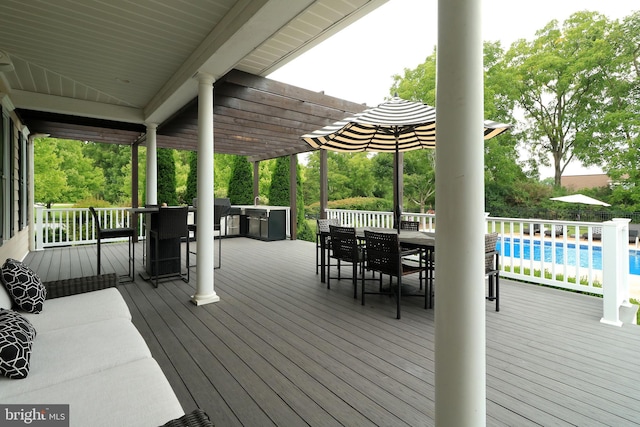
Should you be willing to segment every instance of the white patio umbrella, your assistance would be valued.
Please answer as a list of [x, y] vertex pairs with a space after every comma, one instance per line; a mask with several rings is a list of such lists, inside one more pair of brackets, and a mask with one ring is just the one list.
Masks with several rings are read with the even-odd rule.
[[570, 203], [576, 203], [592, 205], [611, 206], [610, 204], [601, 201], [591, 197], [581, 194], [575, 194], [571, 195], [563, 196], [558, 197], [550, 198], [550, 200], [560, 201]]
[[[398, 168], [398, 153], [413, 150], [425, 148], [436, 149], [436, 108], [423, 103], [409, 101], [396, 97], [379, 105], [327, 126], [308, 134], [303, 135], [302, 139], [312, 147], [341, 152], [396, 152], [396, 172]], [[489, 139], [509, 129], [510, 125], [486, 120], [484, 124], [484, 139]], [[394, 217], [396, 229], [400, 229], [401, 202], [399, 189], [395, 188], [396, 199], [394, 203]]]

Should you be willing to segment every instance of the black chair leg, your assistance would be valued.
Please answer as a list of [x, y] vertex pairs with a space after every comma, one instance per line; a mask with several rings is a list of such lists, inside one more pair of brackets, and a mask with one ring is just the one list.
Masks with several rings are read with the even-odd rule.
[[[156, 257], [155, 255], [155, 260], [153, 260], [153, 264], [155, 265], [155, 288], [158, 288], [159, 284], [159, 266], [158, 262], [159, 254], [159, 240], [156, 235], [155, 242], [155, 251]], [[153, 268], [152, 271], [153, 273]]]
[[499, 275], [496, 275], [495, 278], [495, 286], [496, 284], [495, 290], [496, 308], [496, 312], [499, 312]]
[[98, 236], [97, 245], [97, 275], [101, 275], [101, 242], [99, 237]]

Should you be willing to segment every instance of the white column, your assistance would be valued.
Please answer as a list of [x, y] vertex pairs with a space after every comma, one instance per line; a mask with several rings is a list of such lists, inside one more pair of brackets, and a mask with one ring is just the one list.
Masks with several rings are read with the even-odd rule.
[[209, 75], [200, 73], [197, 75], [198, 81], [198, 149], [197, 168], [198, 172], [197, 181], [198, 213], [197, 239], [197, 254], [196, 258], [197, 272], [196, 294], [192, 296], [192, 302], [197, 305], [201, 305], [219, 301], [219, 297], [215, 294], [214, 284], [214, 191], [213, 187], [214, 177], [213, 169], [214, 149], [213, 114], [213, 88], [214, 78]]
[[[35, 204], [34, 197], [35, 186], [34, 185], [34, 147], [36, 135], [30, 135], [27, 140], [27, 151], [28, 163], [27, 167], [28, 175], [28, 206], [27, 208], [29, 224], [29, 250], [34, 251], [38, 249], [43, 249], [37, 247], [35, 239], [36, 237], [36, 220], [34, 217], [34, 208]], [[39, 239], [41, 235], [41, 229], [38, 235]]]
[[435, 284], [436, 293], [435, 316], [435, 418], [437, 426], [486, 426], [486, 360], [484, 266], [484, 242], [485, 226], [484, 203], [483, 92], [483, 67], [481, 21], [481, 0], [438, 0], [437, 112], [436, 187], [437, 237], [436, 264], [438, 268]]
[[629, 264], [628, 225], [631, 219], [623, 218], [616, 218], [602, 223], [602, 258], [603, 280], [603, 316], [600, 322], [615, 326], [622, 326], [623, 322], [620, 316], [620, 307], [630, 307], [628, 282], [629, 278]]
[[146, 167], [146, 204], [158, 204], [157, 197], [157, 145], [156, 136], [157, 124], [153, 123], [149, 123], [147, 126], [147, 135], [146, 144], [147, 148]]

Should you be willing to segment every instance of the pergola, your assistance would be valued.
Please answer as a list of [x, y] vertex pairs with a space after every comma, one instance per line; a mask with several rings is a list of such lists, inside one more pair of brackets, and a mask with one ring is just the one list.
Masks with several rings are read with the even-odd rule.
[[[300, 135], [314, 130], [363, 110], [366, 106], [297, 87], [234, 69], [214, 83], [213, 94], [214, 152], [246, 156], [254, 165], [254, 193], [258, 195], [258, 161], [290, 155], [293, 162], [296, 154], [312, 151], [309, 145], [300, 139]], [[32, 133], [47, 134], [51, 137], [128, 145], [132, 147], [133, 158], [137, 159], [137, 148], [146, 143], [146, 126], [122, 122], [17, 108], [16, 112]], [[194, 98], [156, 129], [157, 147], [198, 151], [198, 99]], [[133, 185], [132, 194], [132, 206], [139, 206], [137, 186], [138, 161], [134, 160], [132, 164]], [[296, 191], [291, 191], [291, 206], [292, 212], [291, 235], [295, 238]], [[322, 203], [326, 208], [326, 152], [322, 151], [323, 197]], [[291, 182], [295, 185], [295, 168], [291, 168]]]
[[[365, 109], [363, 105], [297, 87], [234, 69], [215, 82], [213, 88], [214, 100], [213, 115], [215, 146], [215, 153], [243, 155], [253, 162], [311, 151], [310, 146], [299, 138], [302, 134], [319, 128]], [[51, 137], [136, 146], [146, 143], [146, 125], [19, 108], [15, 110], [33, 133], [48, 133]], [[157, 147], [185, 150], [198, 150], [198, 105], [196, 97], [157, 127]]]

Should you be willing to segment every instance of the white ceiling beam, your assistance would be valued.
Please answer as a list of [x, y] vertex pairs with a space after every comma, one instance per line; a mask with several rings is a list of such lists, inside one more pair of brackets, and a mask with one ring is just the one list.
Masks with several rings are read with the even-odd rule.
[[144, 123], [144, 115], [142, 110], [137, 108], [107, 104], [52, 95], [40, 94], [26, 91], [14, 90], [9, 94], [16, 108], [79, 116], [78, 112], [82, 112], [81, 116], [85, 117], [131, 123], [141, 124]]

